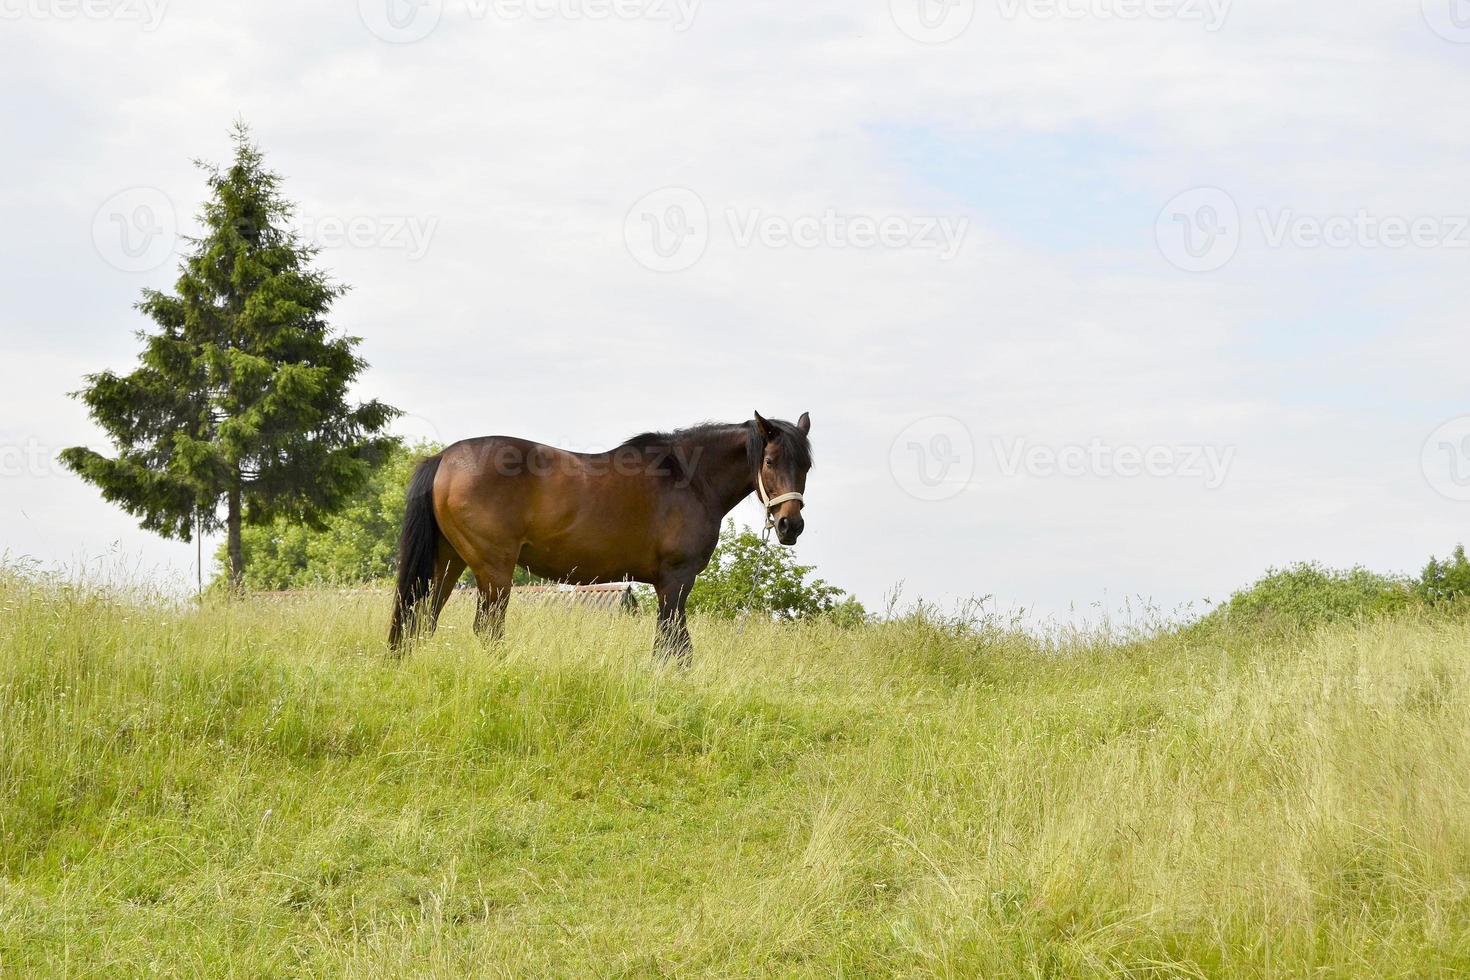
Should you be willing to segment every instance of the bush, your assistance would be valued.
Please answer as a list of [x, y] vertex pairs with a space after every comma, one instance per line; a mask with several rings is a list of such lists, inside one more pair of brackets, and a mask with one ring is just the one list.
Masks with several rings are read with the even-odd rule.
[[1326, 623], [1369, 617], [1404, 608], [1413, 603], [1415, 597], [1408, 581], [1400, 577], [1379, 574], [1360, 567], [1344, 570], [1329, 569], [1314, 563], [1298, 563], [1283, 569], [1272, 569], [1250, 586], [1234, 593], [1230, 599], [1205, 618], [1204, 623], [1276, 630], [1308, 629]]
[[821, 579], [810, 577], [815, 567], [797, 564], [792, 550], [767, 544], [748, 527], [738, 530], [731, 519], [722, 528], [719, 541], [708, 566], [695, 582], [688, 601], [689, 610], [732, 618], [745, 612], [762, 611], [776, 618], [792, 620], [824, 615], [843, 625], [859, 625], [867, 620], [866, 612], [857, 600]]
[[1457, 545], [1450, 558], [1442, 562], [1431, 556], [1415, 587], [1415, 592], [1426, 603], [1435, 604], [1451, 602], [1470, 595], [1470, 562], [1466, 558], [1464, 545]]

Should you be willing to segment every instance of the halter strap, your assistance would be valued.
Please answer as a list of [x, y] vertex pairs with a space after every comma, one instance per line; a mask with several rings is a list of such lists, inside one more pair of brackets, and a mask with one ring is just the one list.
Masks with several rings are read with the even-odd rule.
[[793, 500], [804, 501], [803, 493], [793, 491], [773, 497], [769, 496], [764, 486], [760, 470], [758, 468], [757, 473], [756, 488], [758, 496], [764, 506], [765, 512], [766, 528], [774, 527], [775, 523], [772, 509], [782, 503]]

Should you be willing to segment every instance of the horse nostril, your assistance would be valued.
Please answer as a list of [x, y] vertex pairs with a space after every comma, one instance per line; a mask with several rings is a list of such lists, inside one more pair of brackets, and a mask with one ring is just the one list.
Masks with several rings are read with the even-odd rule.
[[781, 517], [778, 521], [777, 528], [779, 534], [785, 535], [789, 528], [789, 519], [785, 517]]

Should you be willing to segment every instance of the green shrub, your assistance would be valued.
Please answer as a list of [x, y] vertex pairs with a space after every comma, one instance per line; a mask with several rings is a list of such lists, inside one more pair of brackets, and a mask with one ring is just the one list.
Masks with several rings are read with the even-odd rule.
[[825, 615], [842, 625], [861, 625], [868, 617], [860, 603], [839, 588], [811, 575], [815, 567], [797, 563], [791, 550], [766, 543], [748, 527], [737, 530], [731, 519], [722, 527], [719, 542], [707, 568], [697, 579], [688, 599], [688, 609], [731, 618], [749, 611], [762, 611], [780, 619], [791, 620]]
[[1267, 629], [1273, 631], [1307, 629], [1323, 624], [1372, 617], [1404, 608], [1415, 603], [1415, 594], [1408, 581], [1401, 577], [1379, 574], [1360, 567], [1343, 570], [1326, 568], [1318, 564], [1303, 562], [1281, 569], [1270, 569], [1252, 585], [1236, 592], [1204, 620], [1205, 624]]
[[1450, 558], [1442, 562], [1431, 556], [1415, 587], [1415, 592], [1423, 601], [1433, 604], [1452, 602], [1470, 595], [1470, 562], [1466, 558], [1464, 545], [1457, 545]]

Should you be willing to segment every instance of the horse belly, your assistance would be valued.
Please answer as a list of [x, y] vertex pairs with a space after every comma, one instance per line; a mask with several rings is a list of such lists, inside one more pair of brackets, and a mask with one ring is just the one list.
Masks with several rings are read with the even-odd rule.
[[520, 553], [520, 564], [541, 577], [578, 584], [627, 580], [650, 581], [656, 572], [657, 545], [653, 522], [642, 500], [628, 493], [603, 495], [622, 488], [597, 488], [572, 496], [565, 508], [546, 508], [541, 515], [550, 519], [539, 521], [529, 531]]
[[625, 580], [650, 581], [654, 573], [644, 565], [648, 564], [623, 550], [592, 547], [580, 548], [563, 543], [539, 546], [535, 543], [528, 543], [521, 548], [518, 563], [537, 576], [556, 581], [577, 584], [592, 584]]

